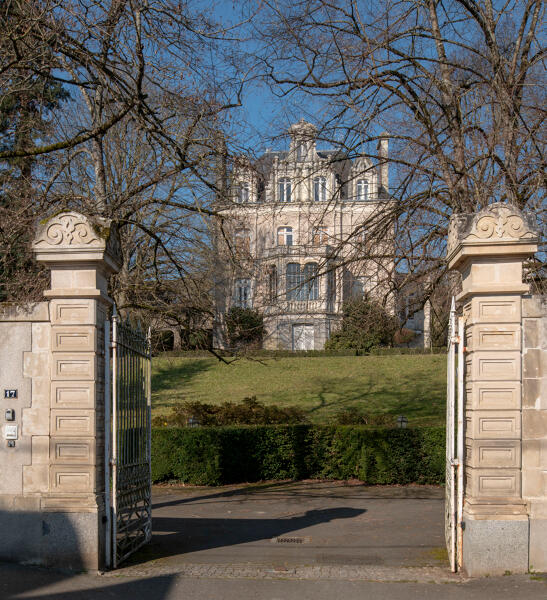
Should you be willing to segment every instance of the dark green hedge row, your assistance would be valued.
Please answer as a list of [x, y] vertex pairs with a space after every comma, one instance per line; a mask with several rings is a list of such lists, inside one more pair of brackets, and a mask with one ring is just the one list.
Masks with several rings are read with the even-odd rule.
[[325, 478], [343, 480], [356, 478], [369, 484], [438, 484], [444, 482], [445, 460], [445, 429], [439, 427], [408, 429], [373, 429], [364, 426], [274, 425], [270, 426], [249, 426], [153, 429], [152, 438], [152, 477], [155, 482], [173, 479], [196, 485], [216, 485], [277, 479]]
[[[356, 349], [342, 349], [320, 350], [297, 351], [283, 350], [254, 350], [245, 353], [245, 356], [254, 357], [275, 358], [298, 357], [344, 356], [391, 355], [403, 355], [441, 354], [446, 351], [446, 347], [435, 347], [431, 349], [398, 347], [378, 347], [370, 350]], [[200, 350], [194, 351], [170, 351], [161, 353], [160, 356], [167, 356], [193, 358], [200, 358], [213, 356], [210, 352]], [[219, 353], [225, 357], [229, 357], [226, 351], [220, 350]]]

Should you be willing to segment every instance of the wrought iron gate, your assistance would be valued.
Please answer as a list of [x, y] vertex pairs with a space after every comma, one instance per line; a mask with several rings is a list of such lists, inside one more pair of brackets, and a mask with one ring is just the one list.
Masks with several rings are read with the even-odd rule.
[[456, 317], [455, 301], [453, 297], [450, 314], [448, 333], [447, 379], [446, 457], [445, 510], [445, 536], [450, 564], [453, 572], [457, 571], [462, 565], [462, 526], [463, 504], [464, 446], [464, 332], [463, 317]]
[[[111, 357], [107, 355], [106, 366], [111, 368], [107, 381], [111, 380], [111, 402], [108, 394], [105, 402], [107, 415], [105, 432], [106, 436], [105, 445], [107, 455], [105, 480], [107, 492], [105, 496], [111, 505], [106, 511], [108, 522], [106, 557], [106, 564], [114, 568], [151, 538], [151, 366], [150, 331], [146, 334], [127, 323], [122, 323], [115, 312], [112, 318]], [[105, 336], [107, 341], [110, 337], [108, 330]]]

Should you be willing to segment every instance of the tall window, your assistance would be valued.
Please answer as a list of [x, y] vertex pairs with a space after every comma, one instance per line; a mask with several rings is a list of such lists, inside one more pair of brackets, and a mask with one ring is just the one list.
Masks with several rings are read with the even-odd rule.
[[245, 278], [243, 279], [237, 279], [235, 283], [234, 298], [234, 305], [243, 308], [251, 308], [251, 283], [250, 279]]
[[304, 160], [305, 158], [305, 148], [304, 144], [300, 142], [297, 146], [296, 151], [296, 160], [299, 162]]
[[250, 192], [250, 188], [249, 183], [243, 182], [238, 185], [236, 189], [236, 201], [239, 203], [245, 203], [249, 202]]
[[277, 231], [277, 244], [280, 245], [293, 246], [293, 232], [291, 227], [279, 227]]
[[247, 229], [240, 229], [235, 232], [234, 241], [236, 251], [241, 252], [250, 252], [250, 231]]
[[318, 263], [307, 263], [302, 270], [298, 263], [288, 263], [286, 270], [286, 296], [287, 300], [305, 301], [310, 300], [317, 300], [319, 296]]
[[368, 181], [364, 179], [359, 179], [357, 182], [357, 195], [356, 197], [357, 201], [367, 201], [368, 199]]
[[302, 284], [304, 299], [307, 300], [317, 300], [319, 296], [318, 263], [308, 263], [304, 266], [303, 273], [303, 280]]
[[326, 177], [314, 177], [314, 201], [318, 202], [326, 200]]
[[268, 269], [268, 290], [269, 300], [274, 302], [277, 297], [277, 269], [275, 265], [270, 265]]
[[329, 270], [327, 274], [327, 299], [329, 303], [334, 303], [336, 299], [336, 276], [334, 270]]
[[300, 292], [301, 278], [300, 265], [297, 263], [288, 263], [286, 269], [286, 296], [287, 300], [300, 300]]
[[279, 202], [291, 202], [291, 180], [288, 178], [281, 178], [278, 182], [278, 194]]
[[320, 246], [324, 245], [328, 243], [328, 227], [324, 226], [321, 226], [312, 228], [312, 245], [316, 246]]
[[355, 277], [352, 282], [351, 289], [351, 298], [356, 299], [360, 299], [364, 297], [366, 289], [366, 277]]

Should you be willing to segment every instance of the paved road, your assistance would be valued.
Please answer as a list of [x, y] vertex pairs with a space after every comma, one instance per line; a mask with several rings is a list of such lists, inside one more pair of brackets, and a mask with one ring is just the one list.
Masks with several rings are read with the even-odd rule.
[[100, 575], [64, 573], [32, 567], [0, 564], [0, 599], [31, 598], [68, 600], [137, 599], [157, 600], [190, 599], [211, 600], [254, 599], [279, 600], [323, 600], [341, 597], [345, 600], [431, 598], [497, 600], [547, 600], [547, 577], [540, 575], [523, 575], [469, 580], [448, 571], [443, 536], [443, 490], [434, 486], [376, 487], [336, 482], [277, 483], [219, 488], [189, 488], [159, 487], [154, 489], [154, 536], [151, 544], [144, 548], [121, 570]]
[[106, 577], [95, 575], [71, 575], [30, 567], [0, 564], [0, 598], [4, 600], [27, 599], [54, 600], [252, 600], [335, 600], [339, 598], [346, 600], [407, 600], [414, 597], [423, 600], [545, 600], [547, 596], [547, 578], [534, 580], [529, 576], [514, 576], [476, 579], [468, 582], [447, 584], [403, 582], [398, 583], [365, 581], [260, 579], [190, 578], [179, 575], [163, 575], [148, 577]]

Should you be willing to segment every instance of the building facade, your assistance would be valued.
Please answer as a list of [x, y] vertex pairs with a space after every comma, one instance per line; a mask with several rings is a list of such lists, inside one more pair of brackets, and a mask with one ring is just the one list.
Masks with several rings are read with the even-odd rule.
[[[330, 335], [340, 324], [344, 302], [369, 294], [384, 304], [391, 313], [396, 312], [391, 286], [394, 272], [393, 249], [393, 222], [388, 218], [394, 202], [388, 194], [388, 136], [380, 137], [376, 165], [366, 155], [351, 159], [337, 151], [317, 150], [315, 126], [302, 120], [289, 128], [290, 146], [286, 152], [268, 152], [254, 163], [243, 160], [234, 165], [229, 184], [229, 200], [219, 207], [225, 222], [217, 237], [217, 255], [215, 344], [220, 348], [228, 345], [224, 336], [225, 314], [234, 306], [256, 309], [264, 316], [265, 331], [264, 348], [298, 350], [322, 349]], [[374, 237], [368, 235], [374, 227]]]

